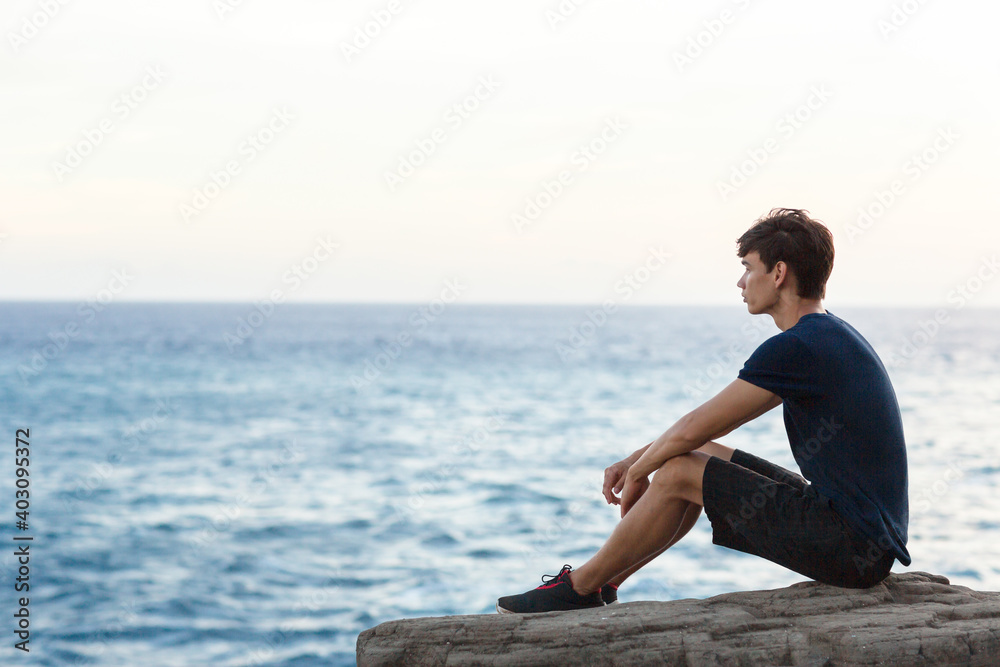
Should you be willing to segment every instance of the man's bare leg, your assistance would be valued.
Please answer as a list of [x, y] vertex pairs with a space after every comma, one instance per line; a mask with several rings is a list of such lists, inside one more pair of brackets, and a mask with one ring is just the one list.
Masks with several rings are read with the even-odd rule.
[[708, 441], [701, 447], [696, 450], [722, 459], [726, 461], [730, 461], [735, 451], [733, 448], [726, 446], [714, 441]]
[[[681, 523], [671, 540], [664, 547], [648, 558], [613, 577], [608, 583], [618, 587], [633, 574], [665, 551], [686, 535], [699, 519], [702, 507], [691, 502], [685, 513]], [[709, 441], [697, 450], [727, 461], [731, 460], [734, 449], [713, 441]]]
[[616, 588], [621, 586], [627, 579], [640, 569], [660, 555], [672, 546], [684, 536], [696, 523], [701, 514], [702, 506], [693, 503], [689, 503], [681, 523], [674, 535], [668, 543], [668, 544], [648, 558], [613, 577], [608, 583], [613, 584]]
[[670, 459], [655, 473], [649, 487], [617, 526], [608, 540], [596, 554], [580, 568], [571, 573], [570, 580], [577, 593], [586, 594], [596, 591], [618, 574], [630, 569], [659, 553], [668, 545], [682, 524], [690, 503], [702, 505], [702, 480], [706, 464], [711, 457], [704, 452], [694, 451]]

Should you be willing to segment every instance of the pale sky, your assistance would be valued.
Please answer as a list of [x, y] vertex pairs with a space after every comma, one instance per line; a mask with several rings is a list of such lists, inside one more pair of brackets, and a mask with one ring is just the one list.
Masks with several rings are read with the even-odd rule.
[[[457, 279], [462, 302], [595, 303], [614, 297], [624, 275], [646, 277], [630, 303], [740, 304], [735, 238], [773, 206], [804, 207], [833, 230], [838, 252], [826, 304], [946, 306], [960, 284], [974, 306], [1000, 306], [998, 163], [1000, 152], [1000, 48], [995, 36], [1000, 6], [987, 2], [871, 2], [807, 3], [782, 0], [699, 3], [439, 0], [355, 2], [221, 0], [37, 2], [8, 0], [0, 11], [0, 157], [0, 300], [83, 300], [114, 286], [121, 301], [254, 301], [281, 289], [289, 301], [428, 302]], [[644, 270], [654, 251], [670, 258]]]

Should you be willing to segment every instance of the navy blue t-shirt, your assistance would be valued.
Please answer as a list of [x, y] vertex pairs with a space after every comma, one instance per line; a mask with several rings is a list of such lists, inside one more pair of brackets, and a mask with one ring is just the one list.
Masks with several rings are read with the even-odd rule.
[[848, 323], [828, 312], [803, 315], [794, 326], [764, 341], [746, 362], [738, 377], [777, 395], [783, 399], [784, 421], [792, 452], [802, 474], [820, 494], [830, 499], [834, 509], [849, 523], [906, 566], [912, 561], [906, 549], [908, 520], [907, 461], [901, 417], [895, 393], [884, 366], [869, 343]]

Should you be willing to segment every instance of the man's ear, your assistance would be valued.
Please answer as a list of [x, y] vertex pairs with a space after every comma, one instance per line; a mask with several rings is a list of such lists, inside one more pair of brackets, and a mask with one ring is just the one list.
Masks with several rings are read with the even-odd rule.
[[777, 261], [773, 271], [774, 276], [773, 276], [775, 288], [779, 288], [788, 280], [788, 268], [786, 263], [782, 261]]

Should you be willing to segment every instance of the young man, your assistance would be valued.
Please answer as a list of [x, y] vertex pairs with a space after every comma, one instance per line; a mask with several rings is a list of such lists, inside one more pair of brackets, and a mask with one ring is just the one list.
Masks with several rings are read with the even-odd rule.
[[[760, 344], [729, 387], [682, 418], [655, 441], [605, 470], [604, 493], [608, 502], [621, 505], [622, 520], [602, 548], [579, 569], [565, 568], [541, 586], [523, 594], [500, 598], [496, 608], [504, 614], [589, 608], [615, 601], [617, 588], [625, 579], [682, 538], [696, 522], [703, 506], [713, 529], [713, 543], [763, 557], [817, 581], [847, 588], [871, 587], [888, 576], [893, 560], [910, 565], [906, 548], [908, 516], [906, 451], [898, 403], [884, 366], [868, 342], [853, 327], [824, 309], [822, 302], [835, 255], [830, 230], [799, 209], [774, 209], [738, 239], [738, 254], [746, 271], [737, 284], [751, 314], [769, 314], [781, 332]], [[785, 429], [801, 476], [754, 456], [713, 441], [779, 405], [783, 405]]]

